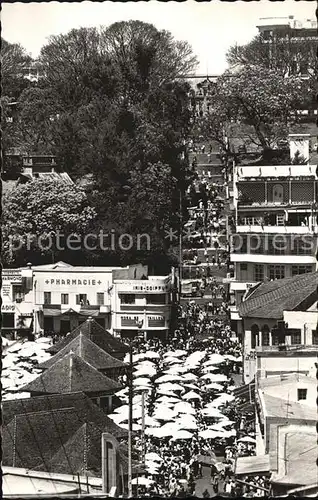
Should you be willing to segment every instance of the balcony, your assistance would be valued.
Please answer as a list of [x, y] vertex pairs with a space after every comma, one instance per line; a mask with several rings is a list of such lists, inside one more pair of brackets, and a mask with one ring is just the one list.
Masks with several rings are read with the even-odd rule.
[[257, 355], [261, 354], [287, 352], [292, 353], [307, 352], [312, 353], [314, 354], [318, 352], [318, 346], [316, 345], [309, 345], [299, 344], [295, 345], [285, 344], [279, 344], [281, 345], [263, 346], [257, 347], [256, 346], [255, 351]]
[[250, 225], [244, 224], [246, 225], [236, 225], [236, 233], [258, 233], [281, 234], [318, 234], [318, 224], [311, 227], [305, 226], [285, 226], [287, 225], [279, 226], [268, 226], [254, 225]]
[[244, 252], [246, 253], [231, 253], [230, 259], [232, 263], [239, 262], [252, 262], [257, 263], [280, 264], [316, 264], [316, 257], [313, 255], [288, 255], [284, 254], [280, 255], [273, 255], [268, 253], [258, 254], [253, 254]]

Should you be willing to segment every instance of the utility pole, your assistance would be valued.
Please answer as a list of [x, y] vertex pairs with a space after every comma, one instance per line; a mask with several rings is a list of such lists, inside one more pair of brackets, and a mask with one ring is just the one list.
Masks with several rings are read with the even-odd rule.
[[142, 402], [141, 400], [142, 406], [142, 436], [141, 434], [142, 440], [142, 456], [141, 458], [142, 466], [145, 466], [146, 443], [145, 442], [145, 392], [146, 391], [142, 390]]
[[182, 288], [182, 264], [183, 260], [182, 249], [182, 244], [183, 224], [183, 213], [182, 208], [183, 210], [182, 197], [182, 191], [180, 186], [179, 191], [179, 206], [180, 216], [179, 237], [179, 300], [180, 300]]
[[133, 352], [132, 339], [130, 339], [129, 348], [129, 404], [128, 427], [128, 497], [132, 499], [132, 435], [133, 413]]

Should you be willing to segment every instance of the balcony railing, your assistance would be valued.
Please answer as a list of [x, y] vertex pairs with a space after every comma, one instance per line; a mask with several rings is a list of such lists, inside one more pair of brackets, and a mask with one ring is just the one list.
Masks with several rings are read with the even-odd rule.
[[310, 351], [317, 352], [318, 350], [318, 346], [316, 345], [294, 344], [296, 345], [284, 344], [278, 344], [280, 345], [264, 346], [256, 347], [255, 349], [256, 353], [269, 352], [273, 352], [286, 351], [290, 352], [305, 351]]

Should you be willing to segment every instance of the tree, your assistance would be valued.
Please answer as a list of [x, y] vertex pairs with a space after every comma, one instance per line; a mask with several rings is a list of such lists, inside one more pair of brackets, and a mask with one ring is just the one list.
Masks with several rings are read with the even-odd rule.
[[244, 45], [235, 45], [230, 48], [227, 53], [227, 62], [231, 65], [253, 65], [262, 67], [280, 72], [284, 76], [295, 76], [308, 75], [314, 78], [317, 72], [317, 45], [316, 41], [310, 37], [303, 36], [298, 39], [295, 37], [291, 38], [289, 29], [283, 29], [268, 39], [264, 34], [260, 34], [255, 37], [248, 43]]
[[1, 66], [2, 88], [2, 96], [11, 98], [9, 100], [14, 100], [18, 98], [24, 88], [28, 86], [29, 82], [24, 77], [25, 69], [32, 63], [32, 58], [20, 44], [12, 44], [1, 38]]
[[[189, 85], [176, 78], [193, 69], [196, 61], [187, 43], [174, 41], [170, 33], [158, 30], [152, 25], [135, 21], [114, 24], [100, 30], [83, 28], [57, 37], [51, 37], [48, 44], [42, 48], [40, 60], [46, 75], [41, 84], [51, 98], [44, 100], [47, 114], [41, 121], [50, 131], [45, 133], [52, 139], [52, 152], [56, 154], [59, 162], [75, 180], [86, 174], [93, 175], [94, 186], [90, 195], [104, 227], [112, 226], [121, 231], [126, 229], [131, 218], [134, 239], [143, 227], [150, 234], [156, 251], [138, 253], [138, 258], [150, 258], [159, 250], [163, 254], [167, 250], [163, 226], [163, 220], [169, 228], [179, 225], [180, 192], [184, 193], [192, 179], [193, 174], [186, 154], [185, 141], [191, 130], [191, 113], [189, 109]], [[128, 251], [120, 255], [123, 260], [132, 258]], [[32, 104], [34, 108], [38, 101], [33, 99]], [[36, 122], [32, 128], [38, 129]]]
[[[63, 259], [71, 263], [83, 262], [89, 252], [85, 252], [83, 241], [84, 236], [88, 233], [96, 216], [96, 211], [89, 203], [84, 191], [74, 185], [68, 185], [61, 181], [55, 181], [38, 179], [23, 185], [18, 185], [13, 189], [4, 193], [2, 218], [3, 222], [3, 246], [2, 251], [4, 265], [24, 265], [29, 261], [39, 261], [46, 262], [58, 259]], [[80, 250], [73, 250], [74, 246], [67, 244], [67, 236], [77, 234], [81, 240]]]
[[289, 125], [297, 120], [297, 105], [301, 100], [306, 82], [298, 78], [286, 78], [274, 71], [268, 70], [261, 67], [247, 66], [242, 68], [236, 76], [230, 77], [228, 73], [218, 80], [214, 97], [215, 103], [203, 122], [206, 131], [221, 144], [223, 140], [220, 136], [220, 128], [224, 129], [232, 123], [237, 123], [244, 128], [244, 132], [251, 142], [255, 144], [264, 151], [271, 149], [278, 139], [286, 138]]

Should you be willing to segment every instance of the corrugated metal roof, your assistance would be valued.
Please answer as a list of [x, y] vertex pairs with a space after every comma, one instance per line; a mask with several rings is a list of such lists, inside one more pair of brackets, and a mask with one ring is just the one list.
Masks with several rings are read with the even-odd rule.
[[235, 471], [236, 476], [240, 475], [259, 474], [263, 474], [270, 471], [269, 456], [268, 454], [266, 455], [253, 456], [243, 457], [238, 457], [236, 462]]

